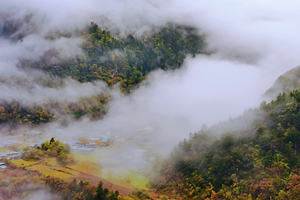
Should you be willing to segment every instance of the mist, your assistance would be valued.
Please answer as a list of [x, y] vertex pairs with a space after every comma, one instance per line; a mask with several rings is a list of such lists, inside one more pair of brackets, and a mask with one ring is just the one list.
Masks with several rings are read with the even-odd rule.
[[[111, 1], [103, 6], [101, 1], [87, 1], [83, 3], [79, 1], [66, 2], [50, 1], [42, 5], [33, 0], [25, 2], [16, 1], [3, 3], [2, 12], [11, 19], [23, 20], [27, 15], [32, 16], [27, 24], [36, 27], [32, 33], [27, 33], [22, 42], [15, 43], [4, 41], [2, 58], [0, 60], [4, 63], [0, 69], [13, 72], [17, 72], [14, 61], [23, 58], [35, 59], [51, 48], [58, 49], [62, 58], [70, 58], [81, 54], [79, 49], [80, 41], [75, 35], [75, 30], [84, 28], [91, 20], [105, 27], [125, 33], [142, 34], [150, 30], [154, 26], [158, 27], [170, 22], [192, 25], [198, 28], [206, 37], [207, 52], [214, 52], [209, 56], [201, 56], [187, 59], [182, 70], [171, 72], [154, 71], [142, 86], [129, 97], [122, 97], [118, 92], [114, 92], [114, 101], [110, 103], [110, 111], [104, 120], [96, 122], [79, 122], [84, 124], [89, 123], [95, 124], [95, 132], [99, 131], [98, 127], [105, 129], [134, 130], [148, 126], [156, 127], [156, 134], [161, 138], [175, 137], [174, 143], [187, 136], [188, 133], [199, 130], [203, 124], [211, 125], [219, 121], [238, 116], [247, 108], [258, 106], [261, 100], [261, 96], [272, 84], [279, 75], [299, 64], [297, 36], [299, 31], [299, 26], [295, 20], [299, 14], [293, 5], [294, 1], [267, 1], [263, 3], [254, 2], [248, 3], [237, 1], [184, 2], [178, 1], [170, 1], [162, 3], [157, 1]], [[20, 91], [16, 88], [3, 86], [1, 90], [4, 95], [3, 99], [17, 99], [24, 98], [25, 102], [41, 102], [54, 97], [60, 100], [72, 99], [77, 100], [72, 94], [80, 94], [89, 87], [94, 91], [97, 84], [83, 84], [81, 92], [77, 87], [50, 89], [42, 88], [37, 86], [30, 92]], [[65, 32], [75, 36], [69, 39], [59, 38], [54, 42], [45, 40], [43, 36], [56, 31]], [[20, 32], [25, 30], [27, 26], [19, 28]], [[91, 93], [85, 93], [80, 97], [91, 95]]]
[[57, 200], [62, 199], [61, 197], [55, 194], [53, 194], [45, 190], [37, 190], [39, 191], [32, 192], [28, 198], [25, 199], [28, 200], [37, 200], [42, 198], [43, 199], [48, 200], [59, 199]]
[[17, 101], [24, 105], [41, 104], [45, 103], [48, 101], [63, 102], [70, 103], [77, 102], [80, 98], [87, 97], [94, 95], [103, 94], [109, 91], [104, 82], [100, 81], [96, 81], [92, 83], [85, 83], [81, 84], [76, 81], [72, 79], [65, 79], [63, 82], [63, 86], [56, 88], [43, 87], [37, 84], [32, 84], [26, 91], [24, 88], [15, 86], [0, 85], [0, 92], [3, 94], [0, 98], [1, 100], [12, 101]]
[[[0, 20], [18, 20], [22, 22], [12, 38], [0, 37], [0, 76], [8, 76], [13, 79], [20, 77], [33, 81], [30, 76], [18, 68], [19, 59], [37, 60], [47, 51], [56, 49], [59, 59], [63, 60], [83, 56], [80, 47], [82, 41], [76, 33], [84, 28], [92, 21], [97, 23], [101, 28], [111, 30], [118, 37], [123, 37], [129, 34], [140, 36], [151, 32], [169, 23], [181, 24], [196, 27], [200, 34], [205, 35], [206, 55], [188, 56], [181, 69], [170, 71], [159, 70], [150, 73], [134, 92], [127, 96], [121, 93], [118, 88], [108, 88], [104, 82], [98, 81], [80, 84], [68, 77], [62, 86], [47, 88], [33, 82], [29, 89], [5, 84], [0, 85], [1, 100], [17, 100], [26, 105], [43, 103], [54, 99], [60, 102], [76, 102], [81, 98], [110, 91], [112, 100], [108, 103], [109, 110], [103, 119], [92, 121], [84, 117], [79, 122], [70, 117], [67, 125], [61, 126], [61, 122], [52, 122], [42, 127], [36, 127], [37, 130], [43, 129], [43, 139], [55, 138], [63, 141], [102, 134], [102, 135], [134, 137], [147, 136], [151, 144], [127, 143], [115, 150], [110, 149], [99, 152], [99, 156], [120, 158], [118, 152], [137, 152], [144, 147], [161, 156], [167, 156], [177, 144], [191, 133], [199, 131], [204, 124], [210, 126], [242, 114], [246, 109], [258, 107], [264, 99], [262, 95], [275, 81], [278, 76], [300, 64], [300, 40], [298, 39], [300, 31], [298, 6], [300, 2], [292, 0], [281, 1], [275, 0], [262, 2], [257, 0], [247, 2], [239, 0], [185, 1], [174, 0], [162, 1], [153, 0], [101, 1], [92, 0], [82, 1], [49, 1], [41, 3], [35, 0], [22, 1], [18, 0], [10, 1], [0, 0]], [[137, 163], [125, 163], [125, 159], [121, 163], [130, 168]], [[67, 34], [69, 38], [60, 38], [57, 33]], [[18, 34], [22, 35], [22, 40], [14, 41]], [[53, 36], [54, 40], [45, 39], [49, 35]], [[111, 166], [104, 162], [102, 166]], [[120, 165], [118, 160], [114, 165]], [[42, 73], [36, 76], [43, 77]], [[1, 21], [0, 30], [3, 25]]]

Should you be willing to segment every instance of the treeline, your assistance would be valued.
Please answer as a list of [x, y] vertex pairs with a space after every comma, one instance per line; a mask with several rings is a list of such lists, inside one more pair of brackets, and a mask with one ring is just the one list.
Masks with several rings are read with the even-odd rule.
[[63, 121], [65, 117], [71, 116], [76, 119], [79, 119], [83, 116], [88, 116], [92, 120], [100, 119], [107, 113], [108, 109], [106, 104], [110, 97], [109, 95], [94, 95], [94, 96], [82, 98], [76, 102], [72, 103], [56, 102], [53, 100], [46, 102], [42, 103], [42, 105], [35, 105], [29, 106], [23, 105], [18, 102], [4, 102], [0, 103], [0, 124], [9, 124], [13, 125], [20, 124], [24, 124], [37, 125], [50, 122], [56, 120]]
[[[83, 38], [81, 48], [85, 55], [72, 59], [66, 60], [62, 60], [59, 56], [58, 52], [54, 49], [47, 51], [38, 61], [26, 60], [20, 60], [19, 68], [31, 74], [36, 70], [40, 70], [47, 73], [47, 78], [38, 80], [43, 86], [50, 87], [60, 87], [64, 78], [71, 77], [81, 83], [99, 80], [105, 81], [109, 85], [113, 85], [121, 81], [120, 88], [124, 93], [130, 93], [142, 80], [146, 79], [148, 73], [156, 69], [164, 69], [162, 70], [176, 69], [181, 67], [185, 58], [189, 53], [193, 56], [202, 52], [204, 43], [203, 36], [199, 35], [196, 29], [191, 27], [170, 24], [162, 28], [157, 32], [137, 38], [132, 35], [122, 38], [118, 38], [109, 31], [101, 29], [97, 24], [92, 22], [90, 26], [84, 31], [78, 31], [77, 35]], [[27, 106], [22, 105], [18, 102], [4, 102], [0, 103], [0, 124], [9, 124], [13, 126], [17, 124], [26, 124], [37, 125], [56, 120], [64, 122], [70, 115], [79, 120], [83, 116], [88, 116], [92, 121], [101, 118], [107, 113], [108, 109], [106, 103], [109, 99], [109, 94], [105, 95], [98, 95], [81, 99], [77, 102], [73, 103], [56, 102], [52, 101], [42, 103], [38, 105]], [[23, 80], [19, 80], [20, 84], [24, 84], [28, 88], [30, 84]], [[1, 82], [6, 83], [8, 79], [2, 78]], [[69, 37], [62, 34], [59, 37]], [[51, 37], [47, 39], [55, 39]]]
[[79, 184], [75, 178], [72, 182], [65, 181], [61, 179], [50, 177], [49, 176], [44, 179], [45, 183], [45, 185], [50, 186], [52, 192], [57, 193], [61, 196], [62, 196], [62, 199], [87, 200], [115, 200], [122, 199], [118, 191], [113, 192], [105, 188], [103, 188], [103, 183], [100, 181], [99, 185], [97, 187], [91, 186], [89, 182], [85, 181], [86, 182], [80, 181]]
[[102, 30], [97, 24], [92, 22], [90, 26], [86, 32], [82, 32], [81, 36], [84, 40], [81, 47], [86, 56], [65, 61], [59, 59], [58, 54], [55, 50], [51, 50], [45, 53], [39, 61], [35, 62], [28, 60], [23, 60], [20, 65], [23, 70], [33, 69], [38, 69], [62, 78], [70, 76], [82, 83], [97, 80], [104, 80], [108, 85], [112, 85], [118, 82], [123, 82], [120, 86], [121, 90], [128, 93], [139, 83], [146, 78], [148, 73], [156, 69], [162, 69], [166, 70], [179, 68], [188, 54], [194, 55], [200, 54], [203, 49], [203, 36], [199, 35], [196, 29], [191, 27], [176, 25], [169, 25], [161, 29], [156, 33], [137, 38], [130, 34], [125, 38], [117, 38], [112, 35], [110, 31]]
[[223, 134], [220, 139], [212, 137], [210, 132], [202, 130], [195, 134], [191, 134], [189, 139], [180, 143], [172, 153], [170, 159], [165, 162], [158, 178], [151, 185], [158, 191], [176, 196], [180, 196], [184, 199], [300, 199], [300, 138], [300, 110], [299, 105], [300, 99], [300, 95], [299, 91], [294, 91], [289, 94], [284, 93], [277, 96], [277, 99], [269, 103], [263, 102], [259, 110], [266, 113], [265, 118], [255, 122], [257, 128], [245, 130], [244, 132], [230, 132]]
[[10, 169], [0, 173], [0, 199], [26, 199], [37, 192], [42, 191], [53, 195], [53, 198], [57, 198], [67, 200], [73, 199], [80, 200], [113, 200], [122, 199], [118, 191], [113, 191], [103, 188], [103, 184], [101, 181], [97, 187], [93, 186], [87, 181], [83, 181], [77, 182], [76, 178], [72, 181], [66, 181], [62, 179], [50, 177], [50, 176], [45, 177], [42, 173], [32, 170], [27, 170], [24, 168], [20, 168], [16, 167], [13, 163], [7, 163]]
[[34, 106], [21, 106], [20, 103], [16, 102], [13, 102], [9, 103], [0, 103], [0, 124], [9, 123], [14, 124], [12, 123], [17, 123], [21, 124], [26, 123], [33, 124], [37, 124], [46, 123], [50, 121], [55, 119], [55, 116], [50, 107], [38, 106], [32, 105]]

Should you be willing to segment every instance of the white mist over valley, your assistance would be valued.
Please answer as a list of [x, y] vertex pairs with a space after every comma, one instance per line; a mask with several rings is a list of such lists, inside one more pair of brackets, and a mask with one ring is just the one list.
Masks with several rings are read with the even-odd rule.
[[[112, 177], [125, 176], [118, 179], [126, 179], [132, 171], [148, 174], [151, 166], [158, 159], [168, 156], [178, 143], [204, 127], [218, 126], [219, 122], [235, 119], [248, 111], [259, 107], [262, 101], [271, 101], [264, 94], [274, 83], [279, 76], [300, 64], [300, 47], [299, 2], [294, 0], [253, 1], [229, 0], [193, 1], [168, 0], [164, 1], [152, 0], [116, 0], [104, 1], [100, 0], [46, 1], [29, 0], [25, 1], [15, 0], [0, 0], [0, 100], [5, 106], [16, 103], [21, 107], [43, 110], [48, 105], [54, 117], [49, 122], [35, 125], [22, 121], [15, 123], [2, 123], [0, 131], [1, 142], [16, 141], [20, 143], [32, 144], [48, 140], [52, 137], [63, 142], [82, 140], [102, 140], [107, 137], [111, 141], [110, 145], [96, 149], [81, 160], [91, 162], [101, 168], [101, 177], [115, 183]], [[83, 50], [91, 21], [120, 41], [131, 35], [144, 43], [161, 29], [172, 24], [193, 27], [194, 33], [203, 37], [203, 48], [200, 53], [194, 55], [187, 53], [180, 68], [156, 69], [144, 75], [144, 79], [137, 84], [127, 93], [121, 90], [122, 81], [111, 85], [105, 80], [80, 81], [73, 76], [66, 74], [59, 76], [38, 68], [42, 59], [44, 64], [57, 69], [70, 60], [88, 59], [88, 54]], [[77, 119], [71, 111], [76, 105], [83, 110], [98, 105], [95, 96], [105, 103], [95, 117], [91, 114], [84, 114]], [[102, 62], [127, 58], [128, 51], [116, 49], [96, 59]], [[40, 194], [50, 199], [48, 192], [41, 190], [31, 196], [34, 200]], [[254, 114], [241, 124], [250, 125], [258, 116]], [[240, 129], [233, 125], [225, 131]], [[84, 68], [91, 69], [91, 66], [86, 66], [78, 61]], [[111, 76], [113, 80], [116, 73], [112, 71]], [[214, 135], [219, 135], [219, 131], [215, 131]]]

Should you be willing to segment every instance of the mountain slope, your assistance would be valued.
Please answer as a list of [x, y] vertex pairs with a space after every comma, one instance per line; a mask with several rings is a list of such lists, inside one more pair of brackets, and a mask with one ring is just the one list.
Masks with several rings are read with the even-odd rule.
[[[179, 143], [172, 153], [169, 159], [164, 162], [157, 178], [153, 181], [152, 186], [159, 192], [170, 194], [175, 198], [190, 199], [298, 199], [300, 192], [299, 188], [300, 184], [300, 97], [299, 91], [295, 91], [288, 94], [284, 93], [278, 95], [276, 99], [268, 103], [263, 102], [260, 107], [256, 112], [261, 113], [259, 118], [253, 118], [252, 123], [243, 129], [232, 129], [218, 136], [211, 133], [215, 129], [201, 130], [197, 133], [191, 134], [190, 138]], [[243, 121], [243, 116], [232, 120]], [[223, 127], [228, 127], [224, 121]], [[246, 114], [245, 120], [249, 121]], [[229, 121], [228, 124], [235, 124]]]
[[266, 96], [272, 99], [276, 98], [277, 94], [284, 92], [289, 93], [300, 88], [300, 66], [298, 66], [288, 71], [284, 74], [278, 77], [278, 78], [275, 82], [272, 87], [267, 90], [265, 94]]

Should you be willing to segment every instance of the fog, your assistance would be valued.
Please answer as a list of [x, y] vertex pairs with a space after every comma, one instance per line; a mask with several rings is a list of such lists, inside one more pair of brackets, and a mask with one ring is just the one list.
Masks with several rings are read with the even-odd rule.
[[[146, 80], [129, 96], [122, 95], [117, 88], [111, 90], [112, 100], [108, 105], [110, 110], [102, 120], [91, 121], [84, 117], [81, 121], [70, 120], [68, 126], [62, 128], [59, 123], [52, 123], [44, 127], [45, 139], [54, 136], [64, 140], [71, 138], [75, 139], [83, 135], [88, 136], [99, 134], [105, 134], [129, 136], [141, 134], [139, 130], [149, 127], [152, 129], [146, 134], [151, 136], [155, 144], [151, 147], [163, 155], [167, 155], [181, 139], [188, 137], [189, 133], [199, 131], [203, 124], [212, 125], [225, 120], [236, 117], [246, 109], [258, 106], [263, 99], [262, 95], [274, 82], [278, 76], [295, 67], [300, 63], [299, 35], [300, 31], [298, 7], [300, 3], [292, 0], [252, 1], [247, 2], [239, 0], [184, 1], [176, 0], [161, 1], [155, 0], [132, 0], [122, 1], [118, 0], [102, 1], [91, 0], [83, 1], [61, 1], [57, 0], [42, 2], [35, 0], [22, 1], [18, 0], [10, 1], [0, 0], [0, 18], [4, 20], [18, 20], [24, 22], [15, 35], [22, 33], [24, 37], [22, 41], [14, 42], [14, 36], [0, 38], [0, 68], [1, 76], [18, 76], [29, 78], [26, 74], [16, 67], [20, 59], [37, 59], [47, 51], [53, 49], [58, 51], [60, 59], [64, 59], [82, 55], [80, 49], [81, 39], [77, 36], [76, 31], [83, 29], [92, 21], [96, 22], [100, 27], [111, 29], [121, 37], [131, 33], [137, 36], [147, 33], [170, 22], [194, 26], [199, 29], [199, 33], [205, 35], [206, 51], [210, 55], [199, 55], [194, 58], [190, 56], [186, 59], [182, 68], [174, 71], [163, 71], [159, 70], [151, 73]], [[51, 89], [36, 85], [30, 90], [12, 86], [0, 85], [1, 100], [21, 100], [27, 103], [40, 103], [54, 98], [58, 101], [74, 102], [80, 98], [107, 91], [104, 83], [98, 82], [81, 84], [68, 80], [64, 86]], [[57, 32], [69, 34], [69, 38], [54, 37], [54, 41], [46, 40], [45, 36], [50, 35], [55, 36]]]
[[23, 105], [40, 104], [47, 103], [48, 101], [72, 103], [77, 102], [80, 98], [84, 97], [88, 97], [93, 95], [102, 94], [109, 91], [105, 83], [100, 81], [96, 81], [92, 83], [85, 83], [81, 84], [76, 81], [72, 79], [65, 79], [63, 82], [63, 86], [56, 88], [43, 87], [37, 84], [30, 85], [30, 86], [26, 91], [23, 87], [13, 86], [0, 85], [0, 91], [3, 95], [0, 98], [1, 100], [12, 101], [12, 100], [20, 102]]
[[[83, 133], [87, 136], [99, 134], [105, 134], [110, 131], [115, 132], [120, 136], [130, 136], [138, 134], [138, 130], [149, 127], [154, 129], [148, 134], [156, 140], [157, 146], [163, 145], [162, 153], [168, 153], [181, 140], [188, 136], [189, 132], [196, 132], [200, 130], [203, 124], [211, 125], [217, 123], [221, 120], [227, 120], [230, 116], [235, 117], [243, 113], [244, 110], [253, 106], [258, 106], [260, 102], [260, 96], [264, 91], [260, 84], [261, 75], [259, 69], [251, 65], [215, 59], [207, 56], [199, 56], [195, 58], [188, 58], [182, 69], [171, 72], [157, 71], [150, 74], [148, 79], [134, 93], [129, 96], [124, 97], [117, 91], [112, 92], [112, 102], [109, 103], [109, 112], [102, 120], [91, 122], [86, 118], [81, 121], [71, 122], [68, 127], [61, 129], [59, 124], [55, 124], [46, 129], [49, 134], [57, 134], [58, 137], [65, 139], [70, 136], [74, 138], [80, 137]], [[60, 129], [58, 133], [52, 130]]]
[[28, 198], [25, 199], [28, 200], [36, 200], [41, 199], [41, 198], [45, 200], [49, 200], [58, 199], [58, 200], [62, 199], [61, 197], [46, 190], [37, 190], [39, 191], [31, 192]]

